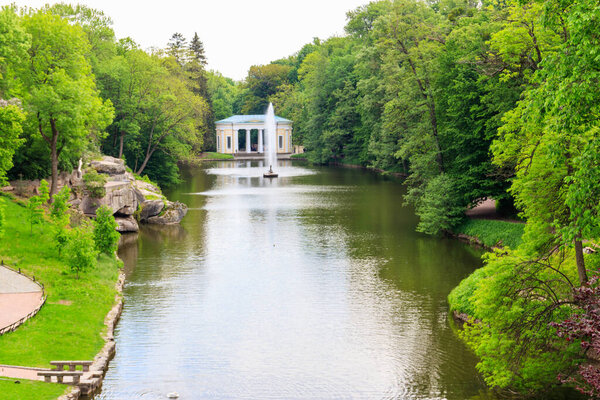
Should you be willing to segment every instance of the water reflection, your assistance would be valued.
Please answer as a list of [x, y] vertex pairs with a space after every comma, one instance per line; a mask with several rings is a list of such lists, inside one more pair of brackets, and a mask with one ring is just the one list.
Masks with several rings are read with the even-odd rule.
[[219, 398], [275, 399], [380, 398], [424, 399], [491, 399], [474, 368], [476, 360], [453, 333], [448, 322], [446, 295], [460, 280], [480, 265], [479, 256], [462, 243], [416, 235], [414, 212], [401, 206], [403, 190], [398, 183], [362, 171], [303, 167], [280, 160], [277, 179], [263, 179], [261, 165], [231, 162], [217, 163], [204, 170], [192, 168], [186, 172], [185, 183], [168, 193], [169, 197], [187, 203], [191, 208], [181, 227], [144, 227], [135, 243], [127, 240], [119, 252], [131, 270], [125, 290], [125, 308], [116, 333], [118, 349], [98, 399], [164, 398], [167, 392], [178, 391], [182, 399]]

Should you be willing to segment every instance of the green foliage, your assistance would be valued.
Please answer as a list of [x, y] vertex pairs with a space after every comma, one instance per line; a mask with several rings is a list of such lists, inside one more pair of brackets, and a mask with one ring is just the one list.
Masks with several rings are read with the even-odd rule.
[[[415, 201], [417, 214], [420, 220], [417, 230], [426, 233], [435, 235], [443, 231], [448, 231], [464, 218], [464, 209], [458, 199], [459, 194], [456, 189], [456, 185], [452, 178], [445, 174], [441, 174], [430, 180], [424, 190], [424, 193], [419, 193], [418, 197]], [[416, 189], [412, 188], [408, 195], [409, 199], [417, 195]]]
[[485, 245], [489, 247], [498, 246], [509, 247], [513, 249], [517, 248], [522, 242], [522, 237], [524, 232], [525, 224], [521, 223], [495, 220], [479, 219], [466, 219], [461, 223], [451, 230], [456, 233], [461, 233], [469, 236], [478, 238]]
[[22, 134], [22, 124], [25, 120], [25, 116], [18, 105], [9, 103], [0, 98], [0, 187], [6, 184], [6, 172], [11, 169], [13, 165], [13, 155], [18, 148], [24, 141], [18, 137]]
[[60, 257], [69, 240], [69, 232], [68, 228], [70, 223], [67, 211], [69, 207], [68, 201], [70, 196], [70, 190], [68, 186], [65, 186], [54, 196], [50, 214], [53, 224], [53, 229], [54, 235], [53, 235], [55, 247], [58, 252], [58, 256]]
[[69, 240], [65, 250], [65, 255], [66, 263], [72, 272], [76, 273], [78, 280], [81, 273], [87, 271], [96, 267], [97, 263], [97, 252], [94, 239], [94, 234], [88, 225], [83, 225], [71, 230]]
[[104, 174], [99, 174], [95, 169], [91, 168], [87, 170], [83, 176], [84, 185], [86, 190], [89, 192], [91, 197], [96, 198], [101, 198], [105, 196], [106, 192], [104, 187], [107, 182], [107, 176]]
[[116, 222], [111, 209], [107, 206], [101, 206], [96, 211], [96, 217], [94, 224], [93, 236], [96, 250], [100, 253], [103, 253], [109, 255], [113, 255], [117, 249], [120, 236], [116, 229], [118, 226]]
[[30, 223], [30, 233], [34, 232], [33, 231], [33, 226], [36, 225], [43, 224], [45, 219], [45, 205], [49, 199], [49, 186], [47, 180], [42, 180], [38, 189], [40, 195], [32, 196], [27, 203], [28, 214], [28, 218]]
[[551, 329], [548, 324], [561, 321], [572, 313], [573, 284], [577, 279], [577, 272], [572, 259], [573, 255], [565, 253], [557, 254], [548, 259], [531, 260], [523, 249], [491, 254], [487, 257], [486, 266], [464, 281], [452, 293], [449, 298], [452, 308], [463, 311], [480, 320], [481, 322], [466, 326], [462, 335], [481, 360], [477, 366], [490, 386], [506, 388], [530, 394], [557, 384], [557, 375], [570, 370], [580, 359], [578, 344], [564, 342], [556, 336], [555, 329]]

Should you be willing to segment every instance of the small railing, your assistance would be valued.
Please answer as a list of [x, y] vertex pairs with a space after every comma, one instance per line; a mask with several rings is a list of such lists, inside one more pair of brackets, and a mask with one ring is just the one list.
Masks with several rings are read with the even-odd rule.
[[40, 282], [36, 281], [35, 276], [30, 277], [25, 274], [21, 272], [20, 268], [17, 270], [6, 265], [5, 265], [3, 259], [0, 263], [0, 266], [11, 270], [15, 272], [28, 278], [38, 285], [42, 290], [42, 299], [39, 305], [35, 309], [25, 316], [7, 326], [0, 328], [0, 336], [13, 331], [25, 322], [37, 314], [44, 304], [47, 298], [45, 291], [44, 285]]

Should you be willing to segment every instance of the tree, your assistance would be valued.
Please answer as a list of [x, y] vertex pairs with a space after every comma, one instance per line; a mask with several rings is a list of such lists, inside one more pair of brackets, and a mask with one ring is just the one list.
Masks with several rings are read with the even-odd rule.
[[23, 63], [27, 58], [27, 50], [30, 45], [30, 38], [21, 25], [14, 7], [4, 6], [0, 9], [0, 98], [9, 98], [19, 94], [17, 74], [17, 70], [23, 67]]
[[196, 62], [204, 68], [207, 64], [207, 59], [205, 55], [204, 45], [200, 40], [197, 33], [196, 31], [189, 45], [190, 60]]
[[18, 147], [24, 142], [19, 137], [22, 132], [22, 124], [25, 120], [25, 116], [21, 110], [19, 102], [15, 99], [8, 101], [0, 99], [0, 187], [6, 184], [6, 172], [11, 169], [13, 165], [13, 156]]
[[70, 232], [70, 236], [68, 244], [65, 249], [66, 262], [72, 272], [75, 272], [78, 280], [81, 272], [84, 272], [95, 267], [97, 263], [97, 252], [90, 227], [87, 225], [82, 225], [82, 226], [75, 228]]
[[54, 197], [54, 200], [51, 206], [50, 216], [53, 223], [54, 238], [55, 246], [58, 251], [58, 256], [60, 257], [64, 248], [67, 244], [69, 239], [69, 233], [68, 228], [70, 220], [67, 211], [69, 207], [68, 201], [70, 196], [70, 190], [68, 186], [64, 186]]
[[30, 221], [30, 233], [32, 233], [33, 225], [43, 224], [44, 220], [44, 215], [45, 211], [44, 206], [49, 200], [49, 186], [47, 180], [41, 180], [39, 188], [39, 195], [31, 196], [27, 204], [29, 223]]
[[187, 61], [187, 45], [185, 37], [180, 33], [174, 33], [170, 39], [167, 46], [167, 54], [173, 57], [180, 66], [183, 66]]
[[50, 148], [52, 181], [50, 192], [51, 197], [57, 192], [59, 158], [64, 148], [79, 153], [90, 141], [91, 132], [98, 137], [103, 137], [102, 131], [111, 122], [113, 115], [113, 109], [110, 101], [103, 102], [96, 89], [89, 63], [85, 57], [89, 50], [89, 44], [84, 31], [78, 26], [71, 25], [65, 20], [48, 12], [31, 12], [23, 17], [23, 26], [32, 39], [32, 43], [29, 52], [28, 68], [21, 70], [21, 75], [27, 95], [23, 100], [28, 113], [30, 126], [35, 128], [34, 132], [28, 131], [29, 135], [39, 134]]
[[117, 249], [120, 236], [116, 229], [118, 226], [116, 222], [111, 209], [106, 206], [101, 206], [96, 211], [96, 218], [94, 222], [94, 226], [93, 235], [96, 249], [99, 253], [103, 253], [112, 256]]

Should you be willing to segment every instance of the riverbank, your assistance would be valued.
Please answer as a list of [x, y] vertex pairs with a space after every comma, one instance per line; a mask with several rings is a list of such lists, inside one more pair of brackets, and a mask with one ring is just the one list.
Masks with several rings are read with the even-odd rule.
[[[6, 264], [14, 268], [19, 268], [28, 275], [43, 283], [48, 297], [46, 302], [37, 315], [13, 332], [0, 336], [0, 364], [48, 368], [51, 360], [92, 360], [105, 346], [104, 336], [107, 332], [105, 318], [114, 305], [118, 291], [115, 285], [117, 281], [121, 264], [117, 259], [106, 256], [100, 256], [97, 267], [82, 274], [78, 278], [58, 256], [51, 230], [48, 226], [35, 226], [31, 232], [27, 222], [27, 209], [5, 197], [0, 197], [0, 203], [4, 208], [6, 219], [6, 233], [0, 244], [0, 256]], [[0, 381], [0, 391], [7, 399], [32, 400], [41, 400], [40, 390], [49, 393], [50, 398], [55, 398], [66, 390], [64, 386], [55, 384], [47, 386], [29, 382], [25, 384], [6, 384], [11, 381]]]

